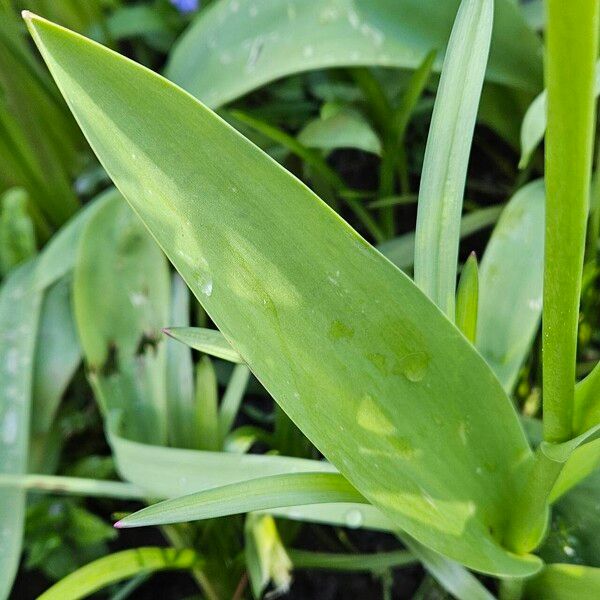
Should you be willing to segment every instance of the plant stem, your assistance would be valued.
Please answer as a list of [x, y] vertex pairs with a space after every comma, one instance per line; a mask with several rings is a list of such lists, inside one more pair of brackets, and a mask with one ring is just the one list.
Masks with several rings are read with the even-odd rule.
[[543, 323], [543, 377], [544, 437], [546, 441], [561, 442], [571, 438], [572, 428], [577, 340], [577, 330], [591, 169], [594, 122], [594, 71], [597, 49], [599, 4], [597, 0], [547, 0], [547, 55], [546, 72], [548, 96], [548, 123], [546, 139], [546, 185], [547, 189]]

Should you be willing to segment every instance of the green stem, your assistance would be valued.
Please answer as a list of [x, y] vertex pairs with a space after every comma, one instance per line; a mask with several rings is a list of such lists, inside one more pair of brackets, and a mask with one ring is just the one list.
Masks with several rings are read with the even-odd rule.
[[567, 441], [571, 436], [573, 412], [579, 305], [588, 206], [594, 124], [594, 73], [597, 49], [599, 4], [597, 0], [546, 0], [548, 21], [546, 38], [547, 50], [546, 72], [548, 96], [548, 123], [546, 139], [546, 186], [547, 190], [543, 321], [543, 373], [544, 439], [553, 442]]

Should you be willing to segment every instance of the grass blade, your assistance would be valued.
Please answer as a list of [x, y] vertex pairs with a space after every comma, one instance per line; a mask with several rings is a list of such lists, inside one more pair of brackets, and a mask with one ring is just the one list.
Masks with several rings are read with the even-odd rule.
[[246, 365], [236, 365], [231, 376], [222, 400], [219, 416], [219, 423], [221, 435], [223, 439], [228, 434], [232, 427], [243, 399], [250, 375], [250, 371]]
[[478, 313], [478, 300], [479, 292], [477, 259], [474, 253], [471, 253], [464, 265], [457, 292], [456, 315], [456, 325], [463, 333], [468, 340], [474, 343], [476, 338]]
[[296, 505], [338, 502], [361, 503], [366, 501], [344, 477], [337, 473], [295, 473], [264, 477], [208, 490], [162, 502], [143, 509], [124, 518], [114, 525], [118, 528], [124, 528], [175, 523], [218, 517], [242, 513]]
[[234, 350], [223, 334], [218, 330], [202, 328], [178, 327], [163, 328], [163, 332], [174, 339], [196, 350], [215, 357], [235, 363], [242, 363], [243, 359], [236, 350]]
[[143, 573], [150, 573], [166, 570], [189, 570], [201, 564], [201, 560], [194, 550], [190, 549], [178, 550], [174, 548], [152, 547], [141, 547], [117, 552], [101, 558], [88, 564], [69, 575], [54, 585], [40, 596], [37, 600], [77, 600], [85, 597], [107, 586]]
[[453, 322], [455, 315], [455, 296], [460, 222], [465, 182], [473, 134], [491, 40], [493, 19], [493, 0], [463, 0], [455, 21], [443, 67], [426, 149], [420, 187], [415, 244], [414, 278], [416, 283]]

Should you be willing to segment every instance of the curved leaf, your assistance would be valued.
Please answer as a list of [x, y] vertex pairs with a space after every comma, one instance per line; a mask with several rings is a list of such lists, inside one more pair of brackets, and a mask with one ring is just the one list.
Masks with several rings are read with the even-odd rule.
[[116, 522], [114, 527], [121, 528], [168, 524], [219, 517], [260, 510], [308, 504], [339, 502], [358, 503], [367, 502], [340, 473], [314, 473], [308, 472], [262, 477], [208, 490], [161, 502], [140, 510]]
[[179, 569], [192, 569], [200, 564], [201, 560], [194, 550], [190, 549], [178, 550], [174, 548], [152, 547], [143, 547], [121, 551], [105, 556], [82, 567], [64, 578], [38, 597], [38, 600], [77, 600], [85, 597], [107, 586], [135, 576], [141, 573], [152, 573], [157, 571]]
[[571, 600], [575, 598], [588, 599], [600, 597], [600, 569], [578, 565], [558, 564], [546, 566], [539, 575], [528, 580], [525, 585], [524, 600]]
[[[220, 106], [276, 79], [299, 72], [330, 67], [353, 66], [378, 66], [416, 69], [431, 50], [440, 50], [436, 66], [440, 70], [446, 44], [458, 6], [459, 0], [300, 0], [220, 0], [202, 12], [176, 45], [167, 68], [167, 76], [211, 107]], [[542, 86], [541, 43], [525, 24], [517, 6], [509, 0], [496, 0], [496, 26], [488, 76], [493, 81], [536, 91]]]
[[220, 331], [206, 328], [178, 327], [163, 328], [163, 332], [174, 339], [198, 351], [235, 363], [242, 363], [243, 361], [239, 353], [235, 351]]
[[527, 185], [517, 192], [507, 205], [487, 245], [479, 270], [479, 308], [476, 346], [493, 370], [507, 392], [511, 392], [538, 328], [542, 309], [543, 266], [544, 254], [544, 183], [540, 180]]
[[508, 553], [499, 543], [515, 488], [515, 466], [533, 458], [513, 407], [484, 360], [415, 285], [361, 238], [305, 186], [192, 97], [160, 77], [122, 57], [56, 25], [30, 15], [29, 24], [43, 55], [96, 153], [221, 331], [289, 416], [349, 481], [389, 518], [420, 541], [477, 570], [524, 576], [539, 568], [537, 559]]

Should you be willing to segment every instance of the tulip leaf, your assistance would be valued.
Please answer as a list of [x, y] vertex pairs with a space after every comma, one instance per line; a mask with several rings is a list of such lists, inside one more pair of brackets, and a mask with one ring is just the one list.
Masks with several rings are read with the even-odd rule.
[[[294, 0], [219, 0], [203, 11], [176, 45], [167, 68], [167, 76], [211, 107], [220, 106], [276, 79], [307, 70], [348, 66], [377, 66], [416, 69], [431, 50], [439, 50], [435, 68], [439, 71], [459, 0]], [[525, 23], [516, 5], [509, 0], [496, 0], [495, 20], [496, 26], [488, 76], [490, 80], [536, 92], [542, 86], [541, 44]]]
[[304, 185], [191, 96], [159, 76], [117, 54], [68, 30], [27, 13], [26, 18], [35, 40], [70, 107], [107, 172], [152, 233], [219, 329], [293, 421], [355, 488], [397, 525], [422, 543], [476, 570], [523, 577], [538, 570], [540, 562], [534, 556], [510, 554], [501, 543], [517, 485], [516, 467], [533, 459], [513, 406], [486, 363], [459, 332], [403, 273], [396, 269]]

